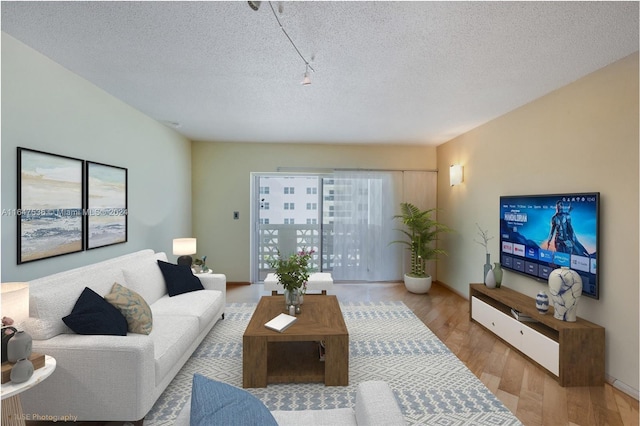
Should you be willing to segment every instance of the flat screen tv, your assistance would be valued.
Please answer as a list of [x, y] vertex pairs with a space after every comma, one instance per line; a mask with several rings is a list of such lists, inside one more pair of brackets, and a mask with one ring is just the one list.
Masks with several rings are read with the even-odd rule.
[[581, 276], [583, 285], [583, 296], [599, 299], [598, 250], [599, 228], [599, 192], [570, 194], [500, 196], [500, 237], [501, 263], [504, 268], [545, 282], [553, 270], [563, 266], [573, 269]]

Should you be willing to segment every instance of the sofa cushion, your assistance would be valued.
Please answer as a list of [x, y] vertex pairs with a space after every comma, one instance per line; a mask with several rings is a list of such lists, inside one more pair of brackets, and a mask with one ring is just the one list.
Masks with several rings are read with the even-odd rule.
[[127, 333], [127, 321], [118, 309], [111, 305], [102, 297], [86, 286], [70, 314], [62, 318], [65, 324], [75, 332], [79, 334], [92, 335], [114, 335], [125, 336]]
[[198, 318], [191, 316], [154, 316], [154, 326], [153, 330], [149, 335], [153, 342], [154, 348], [155, 370], [155, 380], [156, 386], [163, 381], [169, 372], [184, 356], [188, 357], [193, 350], [192, 346], [200, 333], [198, 321]]
[[132, 267], [128, 267], [122, 270], [124, 281], [122, 284], [141, 295], [149, 305], [168, 293], [163, 275], [157, 264], [157, 260], [166, 261], [166, 253], [156, 253], [153, 258], [140, 263]]
[[114, 283], [111, 292], [105, 296], [105, 300], [117, 308], [126, 319], [128, 326], [128, 331], [132, 333], [143, 334], [148, 335], [152, 329], [152, 312], [146, 301], [137, 293], [123, 286], [118, 283]]
[[209, 379], [199, 374], [193, 374], [190, 422], [190, 426], [228, 425], [234, 425], [243, 426], [247, 425], [266, 426], [272, 425], [277, 426], [277, 422], [263, 403], [250, 393], [246, 391], [227, 384]]
[[204, 289], [200, 281], [193, 273], [190, 267], [185, 265], [176, 265], [158, 260], [157, 262], [164, 277], [168, 294], [170, 296], [174, 296], [189, 292], [196, 291]]
[[155, 319], [161, 316], [190, 316], [197, 317], [199, 321], [199, 330], [202, 330], [214, 320], [214, 316], [220, 311], [224, 302], [224, 297], [220, 291], [212, 290], [205, 290], [201, 291], [185, 293], [171, 298], [168, 294], [150, 306]]

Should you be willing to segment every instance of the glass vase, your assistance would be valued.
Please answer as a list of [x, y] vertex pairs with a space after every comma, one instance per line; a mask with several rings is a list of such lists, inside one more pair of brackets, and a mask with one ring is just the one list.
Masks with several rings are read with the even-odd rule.
[[496, 262], [495, 261], [493, 270], [496, 283], [496, 288], [500, 288], [502, 282], [503, 274], [503, 273], [500, 262]]
[[284, 291], [285, 305], [287, 314], [290, 306], [293, 305], [297, 313], [299, 311], [300, 301], [300, 297], [301, 293], [300, 293], [299, 289], [295, 289], [289, 290], [285, 289]]

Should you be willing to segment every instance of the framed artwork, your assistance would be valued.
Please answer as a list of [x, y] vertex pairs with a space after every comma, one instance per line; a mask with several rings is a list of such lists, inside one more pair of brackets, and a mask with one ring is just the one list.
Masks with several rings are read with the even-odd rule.
[[87, 220], [86, 245], [86, 250], [127, 242], [127, 227], [128, 223], [127, 208], [127, 169], [119, 167], [87, 161], [86, 166], [86, 193], [87, 207], [86, 216]]
[[17, 225], [18, 251], [18, 264], [80, 251], [84, 250], [84, 237], [83, 201], [84, 191], [83, 176], [84, 160], [27, 149], [18, 147]]

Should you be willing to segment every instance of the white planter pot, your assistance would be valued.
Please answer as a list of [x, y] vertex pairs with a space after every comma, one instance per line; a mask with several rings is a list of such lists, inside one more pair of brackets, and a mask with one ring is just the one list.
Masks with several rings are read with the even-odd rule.
[[412, 293], [421, 294], [426, 293], [430, 290], [432, 282], [432, 276], [422, 277], [412, 277], [406, 274], [405, 273], [404, 278], [405, 287], [408, 291]]

